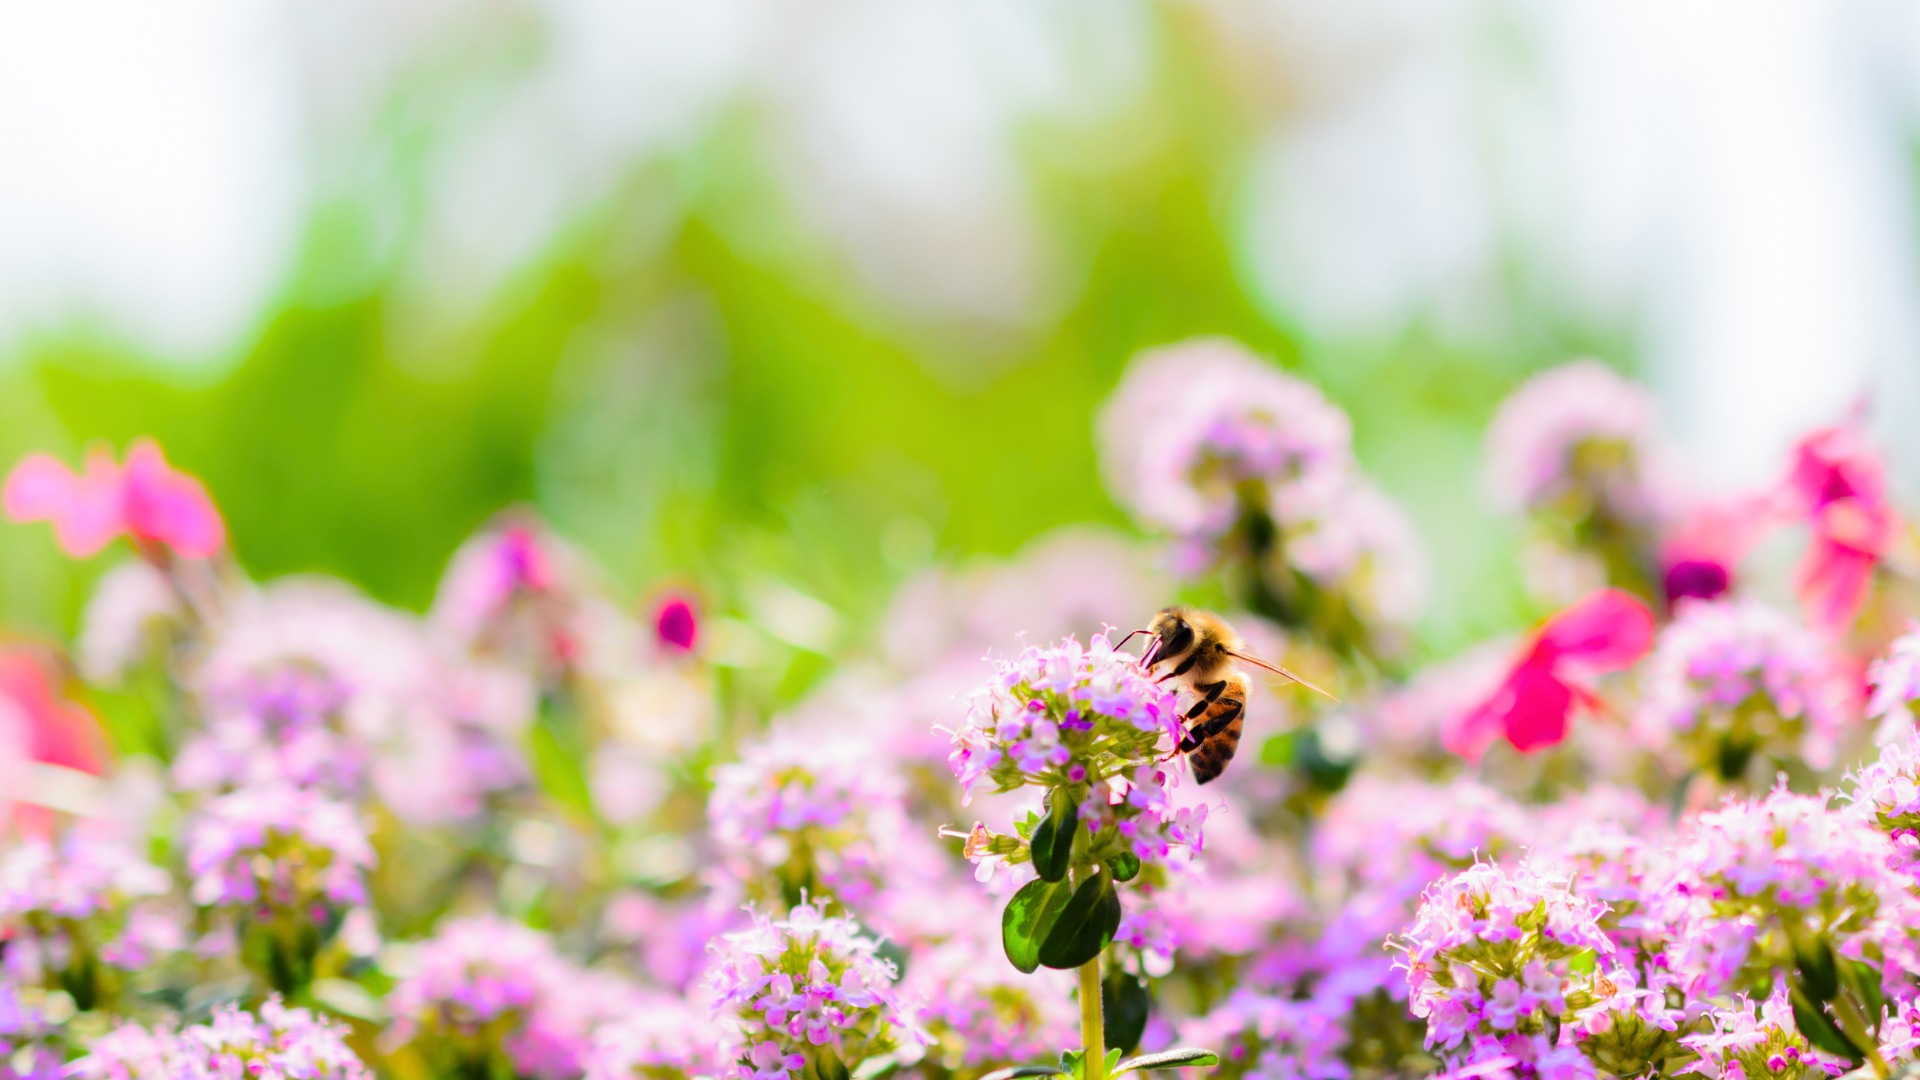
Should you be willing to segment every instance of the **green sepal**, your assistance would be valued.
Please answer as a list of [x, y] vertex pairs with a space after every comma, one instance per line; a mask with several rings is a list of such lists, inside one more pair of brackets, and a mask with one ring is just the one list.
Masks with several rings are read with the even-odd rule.
[[1130, 852], [1123, 852], [1107, 860], [1106, 865], [1109, 873], [1116, 882], [1129, 882], [1139, 875], [1142, 866], [1141, 860]]

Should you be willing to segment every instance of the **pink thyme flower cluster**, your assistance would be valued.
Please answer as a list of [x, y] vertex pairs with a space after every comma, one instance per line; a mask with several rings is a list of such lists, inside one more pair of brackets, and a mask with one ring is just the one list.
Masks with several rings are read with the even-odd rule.
[[730, 873], [746, 885], [750, 897], [762, 903], [810, 891], [858, 909], [866, 905], [883, 883], [906, 829], [902, 785], [894, 771], [874, 761], [857, 740], [779, 728], [762, 741], [743, 747], [741, 761], [714, 769], [714, 791], [707, 804], [711, 835]]
[[1755, 601], [1683, 601], [1674, 622], [1661, 631], [1645, 672], [1645, 697], [1635, 716], [1636, 733], [1652, 747], [1679, 744], [1697, 763], [1733, 777], [1746, 759], [1758, 753], [1779, 761], [1801, 756], [1817, 769], [1831, 766], [1850, 714], [1847, 693], [1834, 661], [1817, 637], [1783, 613]]
[[1184, 731], [1172, 692], [1155, 683], [1132, 655], [1114, 650], [1105, 634], [1099, 634], [1084, 648], [1072, 637], [1046, 649], [1030, 645], [1011, 661], [995, 661], [993, 678], [973, 693], [966, 723], [954, 736], [948, 763], [969, 798], [984, 779], [992, 782], [997, 791], [1012, 791], [1026, 785], [1052, 786], [1092, 784], [1131, 773], [1138, 764], [1153, 757], [1163, 737], [1175, 745]]
[[1626, 521], [1650, 522], [1661, 510], [1661, 497], [1649, 472], [1657, 460], [1657, 406], [1651, 394], [1597, 360], [1577, 360], [1532, 376], [1504, 400], [1486, 433], [1486, 485], [1496, 504], [1509, 510], [1541, 510], [1570, 497], [1602, 505], [1612, 515]]
[[1355, 1072], [1343, 1057], [1350, 1035], [1343, 1027], [1347, 1009], [1331, 1007], [1318, 996], [1302, 999], [1265, 994], [1241, 988], [1208, 1013], [1183, 1023], [1178, 1033], [1181, 1044], [1215, 1048], [1223, 1061], [1215, 1075], [1230, 1080], [1348, 1080]]
[[430, 1061], [442, 1063], [503, 1061], [516, 1073], [558, 1080], [579, 1076], [593, 1051], [595, 1033], [608, 1022], [633, 1012], [639, 1004], [633, 989], [623, 981], [599, 972], [580, 969], [556, 953], [548, 935], [490, 914], [450, 920], [432, 938], [413, 947], [403, 974], [386, 999], [393, 1021], [385, 1037], [394, 1045], [414, 1044]]
[[649, 1080], [661, 1076], [719, 1076], [728, 1071], [740, 1052], [731, 1031], [713, 1025], [705, 1009], [678, 995], [649, 995], [635, 998], [624, 1014], [611, 1019], [597, 1028], [584, 1068], [584, 1080]]
[[1591, 1005], [1602, 988], [1593, 973], [1598, 963], [1610, 959], [1615, 948], [1597, 923], [1605, 905], [1572, 892], [1565, 878], [1556, 877], [1527, 861], [1507, 866], [1479, 863], [1429, 888], [1412, 924], [1397, 944], [1403, 950], [1413, 1014], [1428, 1021], [1427, 1045], [1456, 1063], [1509, 1056], [1537, 1076], [1591, 1075], [1591, 1066], [1570, 1039], [1554, 1040], [1569, 1014]]
[[1865, 763], [1852, 773], [1840, 794], [1848, 803], [1847, 811], [1888, 835], [1894, 846], [1893, 861], [1910, 875], [1920, 875], [1920, 731], [1909, 730], [1904, 736], [1883, 745], [1877, 758]]
[[822, 905], [801, 903], [779, 921], [756, 912], [751, 928], [723, 936], [711, 946], [717, 957], [706, 981], [714, 996], [714, 1015], [734, 1017], [742, 1032], [746, 1049], [732, 1074], [736, 1080], [783, 1080], [807, 1067], [831, 1076], [831, 1062], [857, 1062], [892, 1051], [909, 1060], [917, 1058], [929, 1041], [913, 1010], [895, 993], [896, 965], [878, 955], [878, 942], [862, 935], [852, 918], [825, 916]]
[[349, 1030], [338, 1022], [283, 1003], [276, 995], [260, 1005], [257, 1015], [229, 1005], [216, 1006], [210, 1021], [177, 1031], [128, 1023], [95, 1039], [88, 1054], [68, 1066], [67, 1075], [86, 1080], [369, 1080], [373, 1074], [345, 1042]]
[[1920, 700], [1920, 623], [1909, 622], [1907, 632], [1893, 642], [1885, 655], [1873, 661], [1868, 670], [1868, 681], [1873, 691], [1866, 707], [1866, 716], [1881, 723], [1875, 738], [1882, 743], [1893, 741], [1914, 728], [1913, 702]]
[[997, 937], [981, 931], [994, 927], [990, 920], [981, 920], [981, 925], [958, 928], [951, 939], [913, 952], [899, 992], [919, 1004], [918, 1019], [928, 1035], [927, 1062], [952, 1071], [973, 1071], [1041, 1059], [1072, 1043], [1080, 1016], [1071, 999], [1074, 975], [1041, 967], [1032, 975], [1021, 975], [1007, 960]]
[[325, 580], [291, 579], [239, 595], [193, 680], [206, 716], [206, 727], [183, 747], [173, 769], [180, 785], [209, 792], [250, 785], [283, 783], [315, 788], [354, 801], [373, 794], [407, 820], [433, 822], [472, 815], [487, 794], [523, 783], [526, 770], [515, 742], [535, 706], [530, 681], [506, 669], [465, 662], [426, 633], [419, 621]]
[[1801, 1080], [1837, 1076], [1851, 1070], [1851, 1062], [1812, 1047], [1798, 1029], [1784, 981], [1757, 1005], [1744, 995], [1736, 996], [1728, 1005], [1711, 1009], [1706, 1015], [1707, 1030], [1684, 1036], [1679, 1041], [1699, 1059], [1683, 1071], [1719, 1080]]
[[121, 969], [137, 969], [151, 963], [156, 953], [178, 948], [182, 936], [177, 924], [164, 913], [138, 905], [170, 892], [172, 881], [167, 872], [138, 856], [127, 843], [75, 827], [56, 840], [31, 838], [0, 854], [0, 933], [7, 942], [3, 960], [8, 976], [28, 986], [63, 972], [75, 963], [97, 959]]
[[277, 785], [245, 788], [209, 801], [188, 828], [186, 863], [192, 879], [191, 898], [202, 906], [262, 903], [285, 910], [304, 910], [320, 900], [343, 906], [366, 901], [365, 875], [377, 861], [364, 827], [351, 806], [313, 790]]
[[1308, 383], [1284, 374], [1230, 341], [1205, 339], [1145, 352], [1136, 358], [1100, 416], [1101, 464], [1109, 489], [1141, 522], [1174, 538], [1177, 569], [1191, 577], [1215, 567], [1223, 555], [1222, 544], [1249, 511], [1263, 514], [1278, 529], [1278, 548], [1289, 565], [1324, 591], [1345, 596], [1369, 618], [1400, 625], [1418, 614], [1426, 569], [1419, 543], [1404, 512], [1361, 474], [1353, 455], [1349, 417]]
[[1896, 869], [1897, 851], [1893, 839], [1857, 814], [1829, 805], [1828, 797], [1796, 795], [1781, 787], [1756, 800], [1730, 802], [1721, 809], [1700, 814], [1674, 854], [1668, 890], [1687, 899], [1684, 917], [1676, 920], [1672, 952], [1676, 969], [1689, 975], [1688, 995], [1702, 998], [1726, 991], [1748, 975], [1790, 965], [1809, 939], [1822, 940], [1837, 956], [1866, 962], [1883, 981], [1888, 998], [1907, 1001], [1917, 993], [1908, 973], [1920, 970], [1920, 948], [1909, 928], [1920, 924], [1920, 899], [1911, 890], [1911, 879]]

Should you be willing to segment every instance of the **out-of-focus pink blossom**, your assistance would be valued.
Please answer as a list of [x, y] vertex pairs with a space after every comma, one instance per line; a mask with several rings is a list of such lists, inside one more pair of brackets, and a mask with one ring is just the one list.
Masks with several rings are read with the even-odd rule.
[[1522, 753], [1555, 745], [1564, 738], [1573, 704], [1598, 704], [1592, 693], [1580, 680], [1581, 673], [1600, 673], [1622, 669], [1646, 652], [1654, 640], [1654, 617], [1644, 602], [1621, 590], [1603, 588], [1553, 616], [1538, 629], [1493, 696], [1449, 726], [1442, 739], [1450, 751], [1475, 760], [1502, 734]]
[[170, 468], [156, 442], [141, 439], [129, 449], [124, 466], [115, 462], [106, 448], [89, 451], [83, 472], [76, 474], [60, 461], [44, 453], [31, 454], [15, 467], [0, 492], [0, 506], [13, 521], [51, 521], [61, 548], [75, 558], [93, 556], [115, 537], [126, 534], [140, 541], [165, 545], [182, 558], [206, 558], [217, 552], [225, 542], [224, 524], [199, 480]]
[[692, 602], [684, 596], [673, 595], [663, 599], [654, 607], [652, 621], [656, 639], [663, 645], [672, 650], [683, 653], [692, 651], [698, 640], [698, 618]]
[[[1486, 438], [1486, 485], [1491, 496], [1500, 507], [1516, 510], [1538, 508], [1553, 502], [1574, 487], [1583, 487], [1611, 513], [1632, 522], [1648, 523], [1659, 518], [1664, 495], [1652, 483], [1660, 478], [1651, 473], [1660, 452], [1656, 439], [1657, 407], [1652, 395], [1595, 359], [1576, 360], [1530, 377], [1503, 402], [1489, 426]], [[1592, 449], [1603, 446], [1617, 448], [1612, 453], [1594, 454]], [[1596, 461], [1582, 460], [1583, 450]]]
[[1803, 438], [1793, 450], [1791, 469], [1780, 493], [1788, 511], [1808, 521], [1813, 535], [1796, 575], [1796, 588], [1813, 626], [1833, 634], [1846, 630], [1866, 602], [1874, 565], [1891, 550], [1899, 534], [1900, 520], [1888, 501], [1883, 461], [1860, 429], [1850, 424], [1819, 430]]
[[1684, 598], [1715, 599], [1729, 590], [1735, 568], [1775, 521], [1769, 498], [1757, 496], [1699, 505], [1688, 512], [1661, 545], [1662, 588], [1669, 605]]

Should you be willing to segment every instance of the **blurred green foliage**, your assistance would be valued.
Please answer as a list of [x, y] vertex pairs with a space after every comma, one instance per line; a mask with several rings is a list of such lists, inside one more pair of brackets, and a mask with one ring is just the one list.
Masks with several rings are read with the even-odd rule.
[[[1423, 651], [1440, 654], [1531, 617], [1512, 570], [1514, 531], [1478, 509], [1478, 434], [1499, 399], [1524, 372], [1568, 355], [1569, 334], [1528, 325], [1501, 349], [1462, 351], [1420, 331], [1362, 347], [1313, 344], [1250, 294], [1231, 209], [1255, 131], [1199, 23], [1166, 8], [1156, 84], [1107, 129], [1037, 127], [1023, 136], [1040, 220], [1067, 257], [1071, 299], [1054, 318], [1016, 330], [927, 319], [891, 309], [789, 212], [747, 109], [725, 118], [690, 152], [635, 165], [630, 178], [458, 326], [414, 332], [398, 274], [364, 252], [372, 209], [346, 201], [317, 208], [299, 266], [250, 348], [218, 379], [195, 383], [84, 331], [36, 341], [0, 378], [0, 455], [47, 448], [73, 459], [87, 442], [155, 435], [177, 464], [203, 477], [228, 518], [238, 558], [258, 578], [309, 570], [340, 574], [392, 604], [423, 608], [453, 547], [499, 508], [531, 501], [635, 594], [666, 578], [694, 584], [724, 611], [756, 580], [779, 579], [829, 602], [857, 632], [922, 558], [1011, 553], [1044, 529], [1080, 520], [1127, 526], [1100, 486], [1091, 434], [1094, 412], [1136, 350], [1198, 334], [1228, 334], [1313, 378], [1353, 414], [1362, 461], [1411, 509], [1428, 541], [1435, 583]], [[11, 625], [42, 635], [71, 632], [96, 564], [68, 565], [42, 529], [0, 529], [0, 610]], [[401, 143], [424, 137], [401, 123]]]

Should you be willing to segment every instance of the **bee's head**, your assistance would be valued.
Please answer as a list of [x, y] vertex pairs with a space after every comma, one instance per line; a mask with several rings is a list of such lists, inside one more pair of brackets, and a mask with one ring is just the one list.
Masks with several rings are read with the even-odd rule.
[[1152, 640], [1143, 659], [1144, 666], [1151, 667], [1160, 660], [1180, 655], [1192, 646], [1195, 636], [1194, 630], [1189, 616], [1191, 609], [1184, 605], [1175, 605], [1164, 609], [1154, 616], [1147, 628]]

